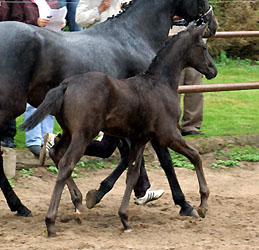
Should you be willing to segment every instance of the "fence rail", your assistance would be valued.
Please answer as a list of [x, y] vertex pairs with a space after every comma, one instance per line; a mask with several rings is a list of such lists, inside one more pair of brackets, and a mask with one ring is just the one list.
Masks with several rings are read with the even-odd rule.
[[259, 31], [228, 31], [226, 32], [216, 32], [215, 36], [211, 37], [214, 38], [225, 38], [242, 37], [259, 37]]
[[179, 86], [178, 89], [178, 93], [188, 93], [207, 92], [224, 91], [243, 90], [258, 89], [259, 87], [259, 82], [249, 82], [245, 83], [235, 83], [217, 84], [213, 84], [193, 85], [189, 85]]
[[[223, 91], [244, 90], [255, 89], [259, 89], [259, 82], [248, 82], [244, 83], [236, 83], [216, 84], [212, 84], [204, 85], [206, 84], [200, 85], [189, 85], [179, 86], [178, 91], [178, 93], [187, 93], [208, 92]], [[259, 31], [228, 31], [226, 32], [216, 32], [216, 34], [212, 37], [210, 38], [223, 38], [244, 37], [259, 37]], [[171, 32], [170, 31], [169, 36], [170, 37], [176, 33]]]
[[[216, 32], [216, 33], [212, 38], [211, 36], [211, 40], [213, 38], [226, 38], [243, 37], [259, 37], [259, 31], [227, 31], [225, 32]], [[175, 34], [177, 33], [170, 32], [169, 34], [169, 38], [170, 37]]]

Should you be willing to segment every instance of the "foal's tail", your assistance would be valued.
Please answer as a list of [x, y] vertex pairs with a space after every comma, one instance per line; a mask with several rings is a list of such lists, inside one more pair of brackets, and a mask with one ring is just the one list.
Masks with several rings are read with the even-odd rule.
[[37, 110], [23, 123], [21, 127], [22, 129], [27, 131], [32, 129], [45, 119], [50, 114], [54, 115], [58, 114], [61, 110], [63, 103], [64, 98], [64, 94], [67, 88], [67, 86], [65, 85], [61, 85], [49, 91], [45, 97], [45, 98], [42, 103], [38, 106]]

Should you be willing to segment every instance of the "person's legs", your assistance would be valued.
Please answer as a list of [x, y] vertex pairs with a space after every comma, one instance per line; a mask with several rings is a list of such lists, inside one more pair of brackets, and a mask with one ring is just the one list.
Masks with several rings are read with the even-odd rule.
[[[181, 131], [184, 136], [185, 133], [192, 132], [199, 132], [199, 130], [201, 126], [203, 118], [203, 93], [186, 93], [184, 96], [184, 108], [181, 126]], [[181, 84], [186, 85], [198, 85], [202, 84], [202, 74], [192, 68], [186, 68], [183, 73], [183, 77], [181, 80]]]
[[148, 178], [144, 163], [144, 160], [142, 156], [142, 160], [140, 170], [140, 174], [137, 182], [134, 188], [135, 197], [134, 200], [135, 204], [139, 205], [143, 205], [151, 201], [157, 200], [158, 199], [163, 195], [164, 191], [165, 190], [159, 189], [161, 190], [150, 190], [151, 186], [151, 185]]
[[77, 31], [81, 31], [83, 28], [77, 25], [75, 21], [76, 10], [79, 0], [66, 0], [66, 3], [65, 0], [58, 0], [58, 4], [60, 8], [64, 6], [68, 7], [67, 8], [67, 13], [66, 18], [68, 27], [70, 32]]
[[144, 164], [144, 160], [142, 157], [142, 160], [140, 170], [140, 174], [137, 182], [134, 188], [134, 192], [136, 197], [138, 198], [143, 197], [146, 193], [147, 190], [151, 187]]
[[[41, 149], [42, 142], [41, 133], [41, 124], [38, 124], [37, 126], [32, 129], [28, 131], [25, 131], [25, 139], [26, 145], [35, 156], [39, 156]], [[24, 114], [24, 121], [26, 121], [27, 120], [29, 116], [31, 116], [36, 109], [37, 108], [35, 108], [29, 104], [27, 104], [25, 113]]]
[[43, 145], [44, 141], [43, 139], [45, 134], [49, 133], [53, 133], [54, 127], [54, 117], [50, 115], [48, 116], [40, 123], [41, 125], [41, 145]]

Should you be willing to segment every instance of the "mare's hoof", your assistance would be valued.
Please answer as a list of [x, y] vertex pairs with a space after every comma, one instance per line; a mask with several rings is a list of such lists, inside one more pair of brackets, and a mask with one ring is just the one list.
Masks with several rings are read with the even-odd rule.
[[198, 212], [198, 213], [201, 218], [205, 218], [206, 214], [208, 209], [207, 208], [203, 208], [199, 207]]
[[199, 216], [198, 212], [191, 206], [186, 209], [181, 209], [179, 214], [181, 215], [179, 216], [189, 216], [193, 217], [198, 218]]
[[33, 217], [31, 211], [26, 207], [24, 206], [20, 209], [19, 209], [15, 215], [15, 216], [22, 217]]
[[130, 228], [127, 229], [126, 230], [125, 228], [124, 233], [128, 233], [132, 232], [132, 229]]
[[87, 193], [86, 198], [86, 205], [88, 209], [90, 209], [94, 207], [98, 202], [99, 204], [99, 202], [98, 198], [96, 194], [97, 190], [93, 189], [95, 190], [91, 190]]
[[78, 211], [77, 211], [73, 213], [73, 217], [76, 222], [80, 225], [82, 224], [82, 216], [80, 212]]

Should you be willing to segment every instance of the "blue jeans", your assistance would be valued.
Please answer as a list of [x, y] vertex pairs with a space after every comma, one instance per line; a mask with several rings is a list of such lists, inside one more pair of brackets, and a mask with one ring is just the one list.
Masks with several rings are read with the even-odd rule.
[[58, 0], [58, 4], [59, 8], [61, 8], [65, 6], [67, 7], [67, 13], [66, 18], [70, 33], [72, 31], [81, 31], [83, 28], [77, 25], [75, 21], [75, 18], [76, 10], [79, 0]]
[[[46, 133], [53, 133], [54, 125], [54, 117], [50, 115], [49, 115], [40, 123], [34, 128], [31, 130], [25, 132], [25, 138], [26, 146], [29, 147], [33, 145], [37, 145], [42, 146], [44, 141], [44, 139], [43, 138]], [[26, 110], [24, 114], [24, 120], [26, 121], [30, 115], [32, 115], [36, 108], [27, 103]]]

